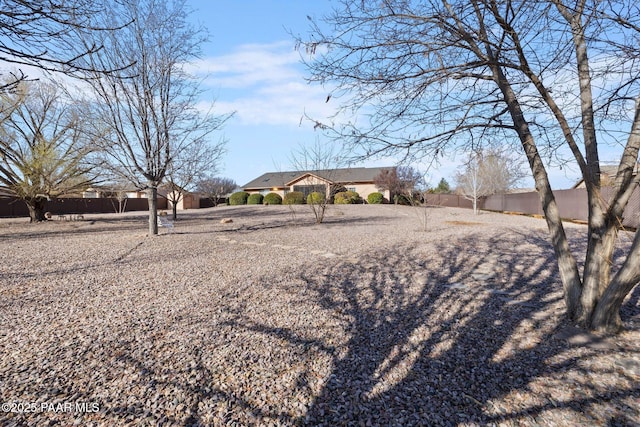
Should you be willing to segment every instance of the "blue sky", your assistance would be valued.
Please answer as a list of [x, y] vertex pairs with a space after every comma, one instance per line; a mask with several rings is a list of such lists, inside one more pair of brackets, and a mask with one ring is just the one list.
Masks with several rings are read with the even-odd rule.
[[227, 150], [221, 175], [231, 177], [241, 186], [264, 172], [292, 169], [290, 160], [292, 151], [301, 144], [312, 143], [321, 136], [307, 121], [300, 121], [304, 113], [328, 115], [329, 110], [325, 103], [327, 92], [320, 87], [308, 85], [304, 80], [304, 69], [290, 31], [300, 35], [307, 31], [308, 23], [307, 15], [318, 17], [329, 11], [330, 4], [324, 1], [226, 0], [189, 0], [188, 4], [198, 11], [192, 16], [208, 28], [211, 40], [203, 49], [203, 57], [198, 66], [210, 76], [203, 82], [211, 101], [215, 98], [215, 112], [235, 112], [235, 116], [225, 125], [224, 134], [228, 141]]
[[[219, 175], [234, 179], [240, 186], [265, 172], [292, 169], [290, 153], [302, 144], [312, 144], [318, 138], [323, 141], [322, 135], [313, 129], [312, 124], [301, 119], [305, 112], [313, 117], [328, 117], [331, 113], [331, 105], [326, 103], [327, 90], [304, 82], [305, 71], [290, 33], [305, 35], [310, 25], [307, 16], [318, 18], [331, 11], [331, 2], [324, 0], [303, 1], [283, 0], [187, 0], [189, 6], [197, 11], [191, 17], [208, 28], [212, 40], [203, 47], [203, 58], [197, 65], [200, 71], [208, 75], [202, 86], [208, 92], [203, 102], [209, 103], [215, 99], [215, 111], [222, 113], [235, 111], [235, 116], [225, 125], [224, 134], [228, 140], [227, 153]], [[453, 175], [461, 159], [442, 159], [440, 165], [429, 169], [428, 179], [434, 187], [443, 176], [453, 187]], [[577, 170], [549, 170], [553, 188], [569, 188], [578, 177]], [[395, 164], [395, 160], [390, 158], [360, 165], [365, 166], [389, 166]], [[533, 183], [530, 178], [521, 185], [532, 188]], [[420, 169], [424, 165], [412, 165]]]

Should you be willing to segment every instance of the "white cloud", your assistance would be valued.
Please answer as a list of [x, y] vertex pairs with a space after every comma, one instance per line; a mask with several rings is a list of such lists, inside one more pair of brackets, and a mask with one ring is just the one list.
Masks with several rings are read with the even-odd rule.
[[235, 52], [215, 57], [209, 57], [192, 64], [191, 71], [206, 76], [205, 84], [215, 87], [234, 88], [245, 88], [268, 82], [276, 82], [298, 77], [298, 73], [295, 68], [299, 61], [299, 56], [290, 43], [281, 42], [269, 44], [252, 44], [239, 46]]
[[216, 110], [221, 111], [236, 111], [236, 120], [247, 125], [262, 125], [266, 124], [298, 126], [304, 114], [323, 119], [333, 114], [332, 105], [325, 103], [328, 92], [318, 85], [308, 85], [304, 79], [304, 71], [299, 54], [295, 51], [291, 42], [277, 42], [279, 43], [242, 45], [230, 54], [206, 58], [192, 65], [190, 71], [204, 77], [204, 84], [212, 88], [220, 94], [216, 102]]

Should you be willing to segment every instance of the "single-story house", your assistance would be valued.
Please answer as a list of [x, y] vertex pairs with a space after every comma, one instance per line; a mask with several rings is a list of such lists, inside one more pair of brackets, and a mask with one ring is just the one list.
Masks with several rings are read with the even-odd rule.
[[374, 182], [376, 177], [384, 170], [394, 169], [391, 167], [384, 167], [368, 168], [360, 167], [358, 168], [346, 168], [322, 170], [276, 172], [267, 172], [241, 187], [248, 194], [259, 193], [265, 195], [272, 192], [283, 196], [292, 191], [299, 191], [307, 195], [314, 191], [324, 192], [326, 196], [330, 197], [332, 191], [338, 188], [344, 187], [344, 189], [357, 192], [365, 200], [372, 192], [380, 192], [389, 200], [389, 191], [379, 189]]

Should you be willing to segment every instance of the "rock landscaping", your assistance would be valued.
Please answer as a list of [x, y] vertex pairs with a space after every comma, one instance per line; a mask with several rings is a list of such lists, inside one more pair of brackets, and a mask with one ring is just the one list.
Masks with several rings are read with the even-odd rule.
[[[564, 318], [561, 286], [544, 220], [451, 208], [429, 207], [427, 231], [422, 231], [425, 215], [411, 207], [387, 205], [339, 205], [329, 207], [324, 224], [317, 224], [308, 206], [233, 206], [180, 212], [172, 232], [148, 238], [146, 213], [86, 215], [83, 221], [53, 221], [30, 225], [27, 219], [0, 219], [0, 424], [4, 426], [232, 425], [297, 426], [301, 425], [468, 426], [609, 426], [640, 425], [640, 286], [626, 299], [622, 314], [626, 331], [615, 337], [596, 336], [576, 328]], [[565, 225], [575, 252], [584, 252], [585, 225]], [[621, 232], [618, 259], [634, 237], [632, 233]]]

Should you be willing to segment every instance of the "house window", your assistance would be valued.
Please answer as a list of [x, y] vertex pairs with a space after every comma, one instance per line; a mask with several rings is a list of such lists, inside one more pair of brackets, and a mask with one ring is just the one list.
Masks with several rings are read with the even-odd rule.
[[293, 186], [293, 191], [298, 191], [303, 193], [305, 198], [305, 200], [310, 193], [314, 192], [318, 192], [326, 195], [326, 185], [297, 185]]
[[356, 187], [347, 187], [347, 191], [357, 192], [356, 191]]

